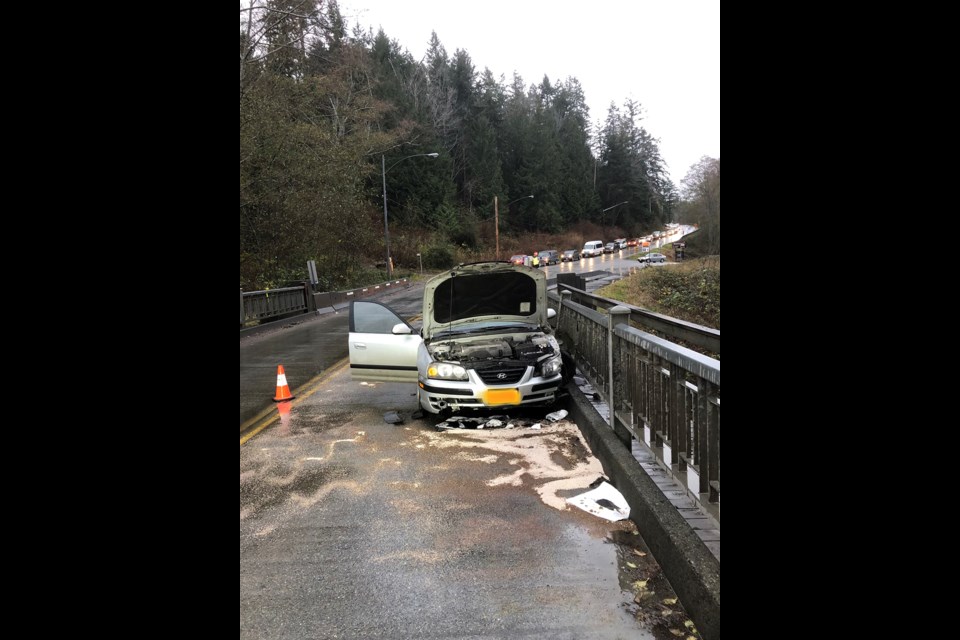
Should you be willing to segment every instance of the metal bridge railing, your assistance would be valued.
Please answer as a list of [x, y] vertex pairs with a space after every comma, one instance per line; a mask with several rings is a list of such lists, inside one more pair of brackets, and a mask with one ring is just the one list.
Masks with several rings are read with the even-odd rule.
[[707, 327], [643, 309], [623, 304], [622, 302], [598, 296], [565, 284], [558, 283], [558, 292], [569, 291], [573, 301], [590, 308], [607, 310], [619, 305], [627, 306], [630, 311], [630, 321], [639, 328], [646, 329], [664, 337], [700, 347], [712, 353], [720, 354], [720, 331]]
[[240, 292], [240, 325], [241, 329], [247, 322], [255, 320], [265, 320], [295, 313], [308, 311], [307, 297], [308, 293], [306, 286], [280, 288], [266, 291]]
[[[610, 425], [627, 447], [633, 437], [645, 443], [663, 464], [688, 490], [689, 494], [719, 521], [720, 459], [720, 361], [631, 326], [635, 310], [622, 305], [614, 306], [604, 313], [570, 300], [571, 292], [563, 292], [557, 322], [557, 332], [567, 352], [574, 357], [581, 372], [607, 402], [610, 408]], [[715, 335], [716, 349], [719, 353], [719, 330]]]

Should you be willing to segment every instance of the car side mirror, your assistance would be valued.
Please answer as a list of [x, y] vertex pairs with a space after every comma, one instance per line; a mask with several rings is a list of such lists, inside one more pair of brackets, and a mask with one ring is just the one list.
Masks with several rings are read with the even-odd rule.
[[547, 315], [548, 319], [550, 319], [554, 318], [557, 314], [556, 310], [552, 308], [548, 308]]
[[405, 334], [411, 334], [412, 332], [411, 328], [407, 325], [403, 323], [399, 323], [394, 325], [392, 329], [392, 334], [396, 335]]

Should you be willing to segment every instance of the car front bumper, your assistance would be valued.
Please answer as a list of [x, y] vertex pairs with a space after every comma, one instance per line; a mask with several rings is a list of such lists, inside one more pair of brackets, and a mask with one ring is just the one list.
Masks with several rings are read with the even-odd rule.
[[425, 411], [435, 414], [448, 410], [495, 408], [499, 409], [520, 406], [532, 406], [555, 403], [557, 394], [562, 383], [562, 374], [547, 378], [533, 376], [534, 367], [528, 367], [527, 371], [517, 384], [489, 386], [482, 382], [473, 370], [469, 371], [470, 380], [458, 381], [427, 379], [421, 374], [418, 381], [420, 404]]

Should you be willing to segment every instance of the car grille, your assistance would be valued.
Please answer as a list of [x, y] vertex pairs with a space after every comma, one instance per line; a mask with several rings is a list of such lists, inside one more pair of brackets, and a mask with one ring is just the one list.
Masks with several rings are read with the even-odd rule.
[[485, 384], [492, 385], [514, 384], [520, 381], [527, 370], [527, 366], [521, 365], [498, 364], [475, 370]]

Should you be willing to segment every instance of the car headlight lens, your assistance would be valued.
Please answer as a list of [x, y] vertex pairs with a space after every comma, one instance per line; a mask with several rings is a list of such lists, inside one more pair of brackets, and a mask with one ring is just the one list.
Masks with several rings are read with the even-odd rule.
[[541, 369], [543, 377], [548, 377], [553, 376], [560, 372], [562, 364], [562, 357], [556, 357], [543, 363]]
[[434, 379], [457, 380], [467, 380], [467, 374], [465, 369], [461, 366], [448, 363], [444, 363], [432, 362], [429, 366], [427, 370], [428, 377]]

